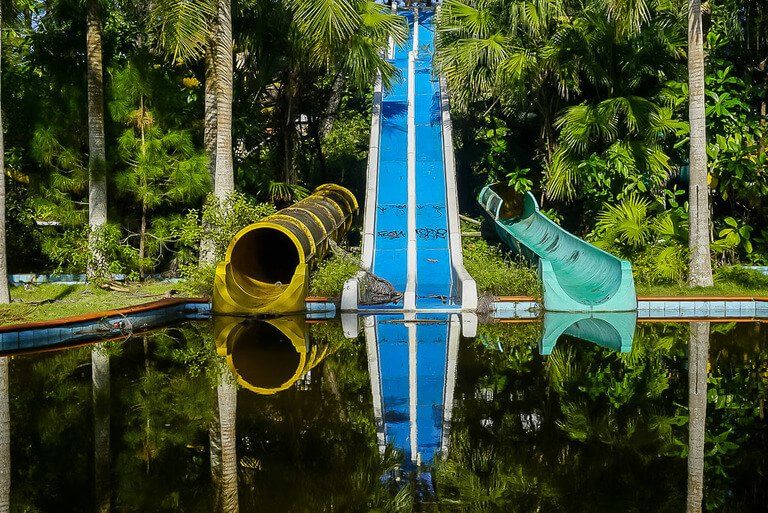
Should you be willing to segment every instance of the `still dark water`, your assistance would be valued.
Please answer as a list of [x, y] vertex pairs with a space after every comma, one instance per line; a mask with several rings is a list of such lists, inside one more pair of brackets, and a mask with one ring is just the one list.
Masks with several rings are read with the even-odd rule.
[[[768, 329], [764, 323], [638, 324], [630, 352], [624, 354], [564, 335], [549, 356], [539, 354], [540, 324], [481, 324], [476, 338], [459, 340], [455, 369], [436, 373], [441, 383], [425, 381], [417, 386], [421, 401], [389, 407], [386, 384], [377, 394], [369, 372], [373, 355], [363, 334], [356, 340], [345, 340], [340, 323], [287, 319], [268, 324], [188, 323], [118, 341], [1, 359], [9, 367], [10, 461], [3, 459], [0, 476], [11, 474], [10, 512], [148, 511], [229, 511], [264, 512], [680, 512], [703, 491], [704, 511], [768, 511], [768, 429], [764, 412], [768, 388]], [[441, 438], [430, 462], [410, 442], [428, 431]], [[419, 412], [420, 424], [409, 423], [408, 411]], [[430, 383], [442, 390], [430, 399]], [[416, 331], [422, 345], [429, 330]], [[402, 426], [402, 440], [391, 434]]]

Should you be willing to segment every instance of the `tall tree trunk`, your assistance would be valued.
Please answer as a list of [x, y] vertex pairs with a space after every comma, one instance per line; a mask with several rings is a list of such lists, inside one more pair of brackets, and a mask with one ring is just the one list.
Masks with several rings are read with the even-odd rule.
[[693, 322], [690, 327], [689, 356], [689, 429], [688, 443], [689, 447], [688, 460], [687, 513], [701, 513], [702, 509], [704, 482], [704, 450], [706, 425], [707, 387], [707, 373], [709, 345], [710, 326], [709, 322]]
[[341, 73], [337, 73], [331, 88], [331, 93], [325, 115], [320, 131], [321, 139], [326, 137], [332, 129], [337, 116], [342, 97], [344, 82], [343, 76]]
[[[143, 279], [145, 275], [145, 268], [144, 264], [147, 221], [147, 206], [146, 197], [143, 197], [141, 203], [141, 220], [140, 229], [139, 252], [139, 274], [141, 279]], [[146, 113], [144, 105], [144, 98], [142, 94], [140, 102], [141, 118], [140, 124], [141, 150], [142, 155], [145, 155], [146, 151], [146, 143], [145, 126], [144, 121], [146, 117]], [[147, 184], [145, 178], [141, 178], [142, 186], [146, 190]]]
[[145, 268], [144, 264], [145, 252], [146, 237], [147, 221], [147, 206], [145, 201], [142, 201], [141, 226], [140, 227], [139, 254], [140, 278], [143, 279], [145, 275]]
[[235, 191], [234, 181], [232, 131], [233, 73], [233, 42], [230, 0], [217, 0], [217, 18], [215, 30], [215, 55], [214, 59], [216, 74], [215, 82], [216, 88], [216, 147], [214, 193], [219, 200], [223, 200]]
[[208, 157], [208, 166], [211, 182], [212, 186], [215, 181], [217, 138], [217, 108], [216, 71], [214, 59], [215, 48], [214, 48], [215, 42], [211, 42], [206, 48], [204, 59], [205, 73], [204, 126], [204, 144], [206, 153]]
[[10, 409], [9, 386], [9, 357], [0, 357], [0, 513], [8, 513], [10, 509], [11, 465], [10, 438]]
[[292, 73], [289, 71], [286, 76], [285, 91], [285, 114], [283, 136], [283, 181], [289, 184], [295, 183], [294, 179], [293, 152], [294, 120], [293, 122], [293, 93], [294, 95]]
[[93, 346], [91, 354], [92, 364], [92, 385], [94, 420], [94, 485], [95, 507], [96, 513], [108, 513], [110, 509], [111, 498], [110, 475], [110, 364], [104, 343]]
[[222, 368], [220, 375], [219, 384], [217, 389], [221, 451], [221, 470], [219, 474], [220, 483], [220, 503], [221, 511], [225, 513], [235, 513], [239, 511], [238, 490], [237, 456], [236, 451], [236, 423], [237, 387], [233, 377], [227, 368]]
[[[205, 150], [208, 157], [208, 165], [211, 186], [214, 187], [217, 180], [216, 176], [217, 134], [217, 92], [214, 42], [212, 40], [206, 48], [204, 64], [205, 65], [204, 142]], [[215, 263], [216, 257], [214, 245], [209, 236], [204, 235], [200, 242], [200, 265], [210, 265]], [[204, 227], [203, 234], [209, 233], [209, 227]]]
[[[9, 286], [8, 282], [6, 232], [6, 194], [5, 177], [4, 154], [4, 141], [2, 111], [2, 105], [0, 101], [0, 304], [5, 304], [10, 302]], [[2, 11], [0, 5], [0, 29], [2, 26]], [[0, 54], [2, 54], [2, 43], [0, 40]], [[0, 70], [0, 81], [2, 74]]]
[[709, 240], [710, 213], [709, 208], [709, 193], [707, 175], [705, 98], [705, 71], [701, 6], [701, 0], [689, 0], [688, 59], [689, 83], [690, 160], [689, 201], [690, 208], [689, 219], [690, 225], [689, 234], [690, 261], [689, 282], [690, 286], [713, 286], [713, 280]]
[[92, 257], [89, 264], [88, 272], [89, 278], [96, 278], [104, 275], [106, 267], [106, 259], [98, 239], [102, 236], [102, 228], [107, 222], [107, 200], [106, 157], [104, 127], [104, 94], [102, 54], [102, 24], [100, 7], [97, 0], [88, 0], [87, 11], [87, 75], [89, 150], [89, 225], [90, 229], [89, 242]]

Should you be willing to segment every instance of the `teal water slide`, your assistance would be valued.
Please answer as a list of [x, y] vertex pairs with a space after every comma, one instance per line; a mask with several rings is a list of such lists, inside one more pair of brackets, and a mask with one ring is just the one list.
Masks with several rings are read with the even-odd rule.
[[558, 312], [628, 312], [637, 310], [637, 301], [631, 264], [592, 245], [568, 232], [541, 213], [534, 197], [531, 193], [520, 194], [502, 184], [493, 184], [482, 188], [478, 200], [494, 222], [496, 230], [501, 239], [515, 251], [538, 263], [538, 268], [543, 290], [544, 310]]

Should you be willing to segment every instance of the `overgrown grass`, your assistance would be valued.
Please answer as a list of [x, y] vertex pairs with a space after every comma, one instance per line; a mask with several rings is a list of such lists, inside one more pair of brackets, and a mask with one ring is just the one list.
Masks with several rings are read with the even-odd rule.
[[539, 280], [536, 270], [523, 261], [513, 259], [496, 246], [489, 245], [487, 241], [480, 239], [464, 239], [464, 264], [466, 269], [476, 281], [479, 293], [500, 296], [513, 295], [541, 297], [541, 290]]
[[768, 297], [768, 277], [757, 271], [743, 268], [739, 266], [723, 266], [714, 271], [715, 286], [711, 287], [689, 287], [684, 284], [679, 283], [663, 285], [649, 285], [637, 284], [637, 292], [639, 296], [723, 296], [727, 297], [734, 296], [761, 296]]
[[127, 284], [128, 292], [104, 290], [92, 285], [41, 284], [36, 286], [24, 287], [20, 286], [11, 288], [12, 303], [8, 305], [0, 305], [0, 325], [47, 320], [137, 305], [161, 299], [170, 291], [179, 289], [179, 284], [166, 283]]
[[312, 274], [310, 280], [310, 294], [318, 296], [333, 297], [339, 297], [343, 289], [344, 283], [355, 275], [359, 269], [359, 255], [335, 255], [321, 262]]

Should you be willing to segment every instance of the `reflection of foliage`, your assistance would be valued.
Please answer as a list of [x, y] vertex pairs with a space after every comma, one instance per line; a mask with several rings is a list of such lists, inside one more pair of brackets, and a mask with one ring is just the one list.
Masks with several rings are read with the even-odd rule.
[[248, 439], [241, 452], [241, 508], [246, 510], [301, 512], [346, 511], [410, 511], [409, 495], [404, 492], [398, 494], [381, 480], [400, 460], [390, 449], [382, 457], [378, 450], [371, 397], [365, 345], [355, 341], [345, 340], [338, 323], [316, 323], [309, 326], [312, 341], [328, 343], [337, 350], [305, 376], [302, 385], [271, 396], [243, 395], [240, 400], [238, 427], [241, 439]]
[[[481, 327], [477, 342], [463, 346], [456, 395], [460, 399], [454, 411], [449, 459], [437, 467], [437, 483], [444, 511], [651, 511], [680, 511], [685, 501], [685, 459], [687, 455], [688, 333], [687, 325], [657, 324], [638, 326], [631, 354], [618, 354], [579, 340], [566, 338], [546, 361], [533, 355], [527, 360], [503, 359], [497, 341], [506, 351], [529, 345], [527, 332]], [[708, 511], [745, 511], [762, 507], [767, 497], [759, 469], [768, 443], [762, 420], [768, 389], [765, 331], [760, 324], [713, 324], [711, 346], [705, 467], [705, 500]]]
[[86, 348], [36, 357], [17, 357], [12, 360], [10, 368], [12, 469], [12, 502], [21, 511], [56, 511], [62, 503], [76, 509], [79, 504], [83, 511], [92, 509], [92, 504], [79, 490], [92, 488], [91, 462], [92, 454], [91, 421], [90, 350]]
[[501, 368], [505, 366], [512, 369], [518, 369], [522, 368], [531, 361], [542, 332], [542, 326], [538, 321], [528, 323], [511, 324], [497, 323], [487, 323], [478, 325], [477, 334], [474, 344], [481, 344], [488, 357], [494, 362], [494, 366]]
[[207, 324], [187, 324], [182, 326], [158, 331], [146, 336], [140, 344], [129, 344], [128, 365], [125, 372], [113, 377], [114, 394], [112, 407], [113, 423], [122, 427], [112, 438], [119, 437], [117, 453], [112, 456], [118, 478], [116, 496], [121, 507], [130, 511], [169, 510], [185, 509], [209, 491], [207, 459], [207, 428], [214, 417], [215, 392], [212, 378], [207, 372], [214, 360], [213, 346]]
[[679, 510], [682, 462], [677, 454], [659, 457], [673, 448], [671, 425], [675, 419], [671, 391], [683, 391], [668, 358], [681, 356], [680, 329], [655, 326], [640, 330], [632, 354], [622, 355], [582, 341], [564, 339], [550, 357], [531, 356], [500, 361], [497, 340], [506, 351], [514, 353], [518, 347], [533, 347], [530, 328], [506, 331], [506, 338], [492, 330], [477, 337], [485, 341], [467, 346], [460, 359], [462, 368], [457, 385], [457, 396], [461, 398], [461, 407], [455, 410], [451, 452], [448, 461], [437, 469], [438, 487], [444, 492], [441, 501], [448, 511], [643, 511], [645, 504], [654, 504], [656, 512]]
[[768, 492], [762, 482], [766, 477], [755, 469], [764, 468], [764, 456], [768, 447], [768, 434], [765, 429], [765, 402], [768, 397], [768, 360], [766, 331], [763, 324], [729, 324], [713, 326], [710, 348], [710, 371], [708, 379], [707, 419], [705, 445], [705, 504], [708, 511], [743, 511], [754, 509], [754, 504], [765, 504], [768, 499]]

